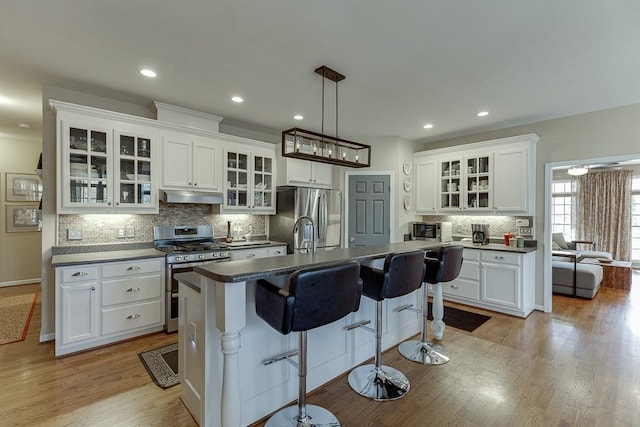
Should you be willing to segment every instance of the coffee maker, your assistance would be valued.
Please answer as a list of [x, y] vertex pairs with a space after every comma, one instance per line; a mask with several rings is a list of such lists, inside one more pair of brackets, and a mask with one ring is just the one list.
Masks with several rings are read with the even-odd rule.
[[489, 244], [489, 224], [471, 224], [472, 230], [472, 242], [475, 244], [479, 244], [484, 245]]

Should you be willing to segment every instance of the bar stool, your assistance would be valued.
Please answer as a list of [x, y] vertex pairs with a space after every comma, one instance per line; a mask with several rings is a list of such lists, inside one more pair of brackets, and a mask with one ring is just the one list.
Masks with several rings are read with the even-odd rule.
[[[396, 369], [381, 364], [382, 332], [382, 303], [384, 299], [402, 296], [417, 290], [421, 286], [425, 268], [423, 250], [408, 253], [392, 254], [385, 259], [383, 271], [378, 269], [362, 265], [360, 275], [363, 281], [363, 295], [376, 300], [376, 319], [375, 323], [376, 349], [374, 364], [362, 365], [352, 370], [348, 376], [348, 382], [352, 389], [362, 396], [379, 401], [395, 400], [401, 398], [408, 392], [410, 385], [406, 376]], [[354, 327], [362, 327], [362, 323]]]
[[[440, 289], [434, 288], [434, 296], [438, 291], [441, 298], [441, 290], [442, 282], [448, 282], [454, 280], [459, 275], [462, 264], [463, 256], [463, 246], [458, 245], [456, 246], [443, 246], [439, 252], [428, 251], [424, 260], [426, 268], [424, 282], [431, 284]], [[428, 323], [428, 297], [427, 286], [423, 285], [424, 298], [421, 312], [423, 319], [422, 332], [420, 341], [412, 340], [401, 343], [398, 348], [399, 352], [406, 358], [412, 361], [428, 365], [440, 365], [446, 363], [450, 360], [450, 353], [442, 346], [428, 341], [427, 335]], [[434, 299], [434, 308], [436, 303]]]
[[286, 335], [293, 331], [299, 332], [298, 364], [289, 358], [297, 353], [291, 352], [263, 362], [265, 365], [285, 359], [298, 368], [299, 385], [297, 406], [290, 406], [277, 412], [267, 421], [266, 426], [286, 426], [307, 427], [324, 425], [329, 426], [339, 426], [337, 418], [330, 412], [322, 407], [306, 404], [307, 346], [307, 331], [333, 322], [358, 309], [362, 290], [362, 282], [359, 278], [360, 266], [355, 260], [338, 264], [302, 269], [292, 274], [288, 281], [288, 289], [284, 289], [264, 280], [258, 280], [256, 290], [256, 314], [282, 335]]

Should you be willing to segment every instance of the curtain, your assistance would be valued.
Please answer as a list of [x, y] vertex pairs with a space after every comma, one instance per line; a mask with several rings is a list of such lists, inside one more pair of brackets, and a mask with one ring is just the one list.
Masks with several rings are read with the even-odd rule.
[[630, 247], [632, 170], [620, 170], [618, 171], [593, 171], [578, 178], [576, 207], [577, 213], [577, 240], [586, 240], [595, 242], [595, 250], [611, 252], [614, 259], [626, 261], [630, 260]]

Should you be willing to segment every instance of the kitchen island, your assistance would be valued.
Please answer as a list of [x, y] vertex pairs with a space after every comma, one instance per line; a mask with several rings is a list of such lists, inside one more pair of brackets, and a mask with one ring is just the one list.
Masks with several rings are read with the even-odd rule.
[[[389, 254], [441, 247], [439, 242], [411, 241], [391, 244], [335, 250], [310, 254], [294, 254], [280, 257], [207, 264], [195, 267], [194, 271], [200, 276], [181, 277], [179, 330], [180, 354], [180, 377], [183, 389], [182, 400], [201, 426], [238, 426], [251, 424], [297, 398], [297, 376], [288, 363], [279, 362], [264, 367], [261, 360], [296, 349], [296, 334], [281, 336], [255, 315], [255, 280], [286, 281], [287, 275], [301, 268], [325, 265], [349, 259], [365, 263], [377, 263]], [[358, 312], [333, 323], [309, 332], [308, 390], [312, 390], [374, 356], [374, 336], [361, 329], [344, 330], [348, 324], [374, 319], [375, 303], [367, 298], [363, 298]], [[419, 291], [405, 296], [384, 301], [385, 329], [383, 335], [383, 349], [388, 348], [420, 332], [420, 317], [408, 311], [394, 312], [394, 308], [407, 304], [421, 307]]]

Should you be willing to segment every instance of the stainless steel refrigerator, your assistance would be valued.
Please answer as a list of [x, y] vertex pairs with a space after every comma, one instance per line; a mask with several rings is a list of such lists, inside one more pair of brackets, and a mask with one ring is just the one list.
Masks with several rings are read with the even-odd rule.
[[276, 215], [270, 216], [269, 225], [270, 240], [287, 242], [289, 253], [302, 253], [311, 248], [312, 228], [308, 221], [302, 220], [294, 233], [294, 225], [301, 216], [308, 216], [313, 220], [315, 231], [316, 247], [319, 251], [340, 247], [342, 212], [342, 191], [288, 186], [277, 187]]

